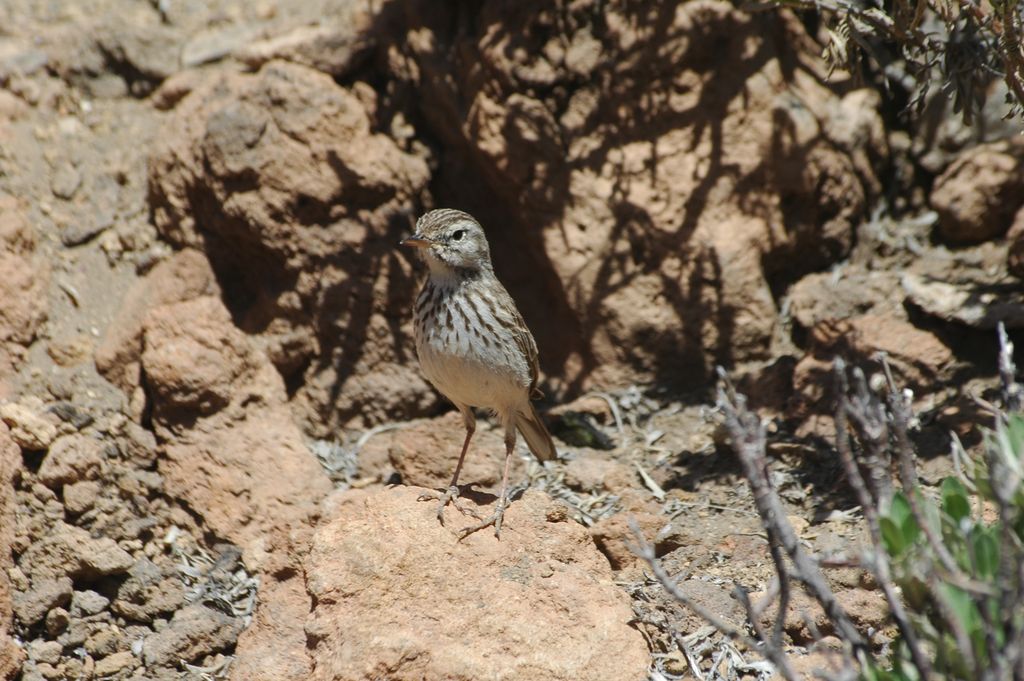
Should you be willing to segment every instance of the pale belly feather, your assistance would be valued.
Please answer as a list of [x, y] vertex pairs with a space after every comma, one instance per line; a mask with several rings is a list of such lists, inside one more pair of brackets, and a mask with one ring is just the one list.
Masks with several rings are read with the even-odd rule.
[[[426, 317], [418, 328], [416, 347], [423, 372], [430, 382], [453, 402], [500, 411], [521, 407], [527, 402], [532, 378], [530, 366], [507, 331], [508, 320], [496, 318], [493, 312], [495, 306], [478, 302], [474, 305], [467, 302], [467, 289], [441, 287], [442, 309], [452, 309], [452, 314], [442, 311]], [[472, 324], [472, 332], [467, 329], [467, 324]]]
[[527, 400], [529, 384], [529, 371], [524, 362], [519, 366], [508, 357], [501, 357], [502, 361], [492, 361], [498, 358], [493, 351], [487, 359], [463, 345], [462, 352], [451, 352], [452, 348], [432, 334], [427, 335], [432, 337], [416, 346], [423, 373], [435, 387], [452, 401], [470, 406], [485, 408], [500, 411], [519, 406]]

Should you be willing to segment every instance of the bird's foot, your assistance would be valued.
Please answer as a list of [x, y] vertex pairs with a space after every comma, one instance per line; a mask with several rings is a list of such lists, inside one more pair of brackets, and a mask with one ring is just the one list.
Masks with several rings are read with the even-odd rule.
[[444, 509], [450, 502], [462, 515], [469, 515], [480, 520], [480, 516], [475, 511], [460, 504], [458, 500], [460, 495], [460, 491], [457, 485], [452, 485], [442, 492], [429, 492], [419, 495], [417, 501], [430, 501], [437, 500], [440, 502], [436, 514], [441, 525], [444, 525]]
[[495, 532], [495, 537], [500, 539], [500, 535], [503, 517], [508, 502], [504, 500], [499, 500], [492, 514], [478, 523], [463, 529], [459, 531], [459, 540], [464, 539], [471, 534], [493, 525]]

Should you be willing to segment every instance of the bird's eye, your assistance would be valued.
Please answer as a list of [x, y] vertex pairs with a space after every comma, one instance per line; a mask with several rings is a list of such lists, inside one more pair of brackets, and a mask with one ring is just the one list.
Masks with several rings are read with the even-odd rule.
[[455, 241], [459, 241], [463, 238], [465, 234], [465, 230], [460, 229], [452, 233], [451, 239]]

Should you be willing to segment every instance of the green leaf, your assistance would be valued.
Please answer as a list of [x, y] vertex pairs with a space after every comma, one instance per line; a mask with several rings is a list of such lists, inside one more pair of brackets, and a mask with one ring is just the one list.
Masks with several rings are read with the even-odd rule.
[[1006, 466], [1009, 472], [1018, 474], [1022, 473], [1022, 453], [1024, 453], [1024, 420], [1018, 415], [1009, 418], [1005, 426], [998, 424], [987, 444], [987, 449], [994, 454], [996, 459], [1000, 461], [1002, 465]]
[[901, 492], [897, 492], [893, 497], [887, 513], [880, 518], [880, 528], [887, 551], [893, 556], [897, 557], [907, 550], [914, 542], [920, 534], [920, 529], [911, 512], [910, 505], [905, 495]]
[[1007, 431], [1009, 444], [1013, 453], [1018, 461], [1024, 458], [1024, 416], [1017, 414], [1010, 414], [1008, 418]]
[[977, 527], [973, 533], [972, 539], [977, 577], [990, 581], [994, 579], [999, 569], [999, 544], [993, 530], [981, 527]]
[[970, 516], [970, 504], [967, 490], [959, 479], [952, 477], [948, 477], [943, 480], [941, 485], [942, 507], [943, 511], [953, 519], [958, 527], [961, 520]]
[[893, 496], [888, 511], [886, 515], [894, 521], [898, 527], [902, 527], [905, 521], [911, 517], [911, 513], [910, 506], [903, 492], [896, 492]]
[[879, 517], [879, 524], [886, 551], [893, 557], [899, 557], [904, 551], [906, 547], [901, 529], [892, 519], [886, 516]]
[[938, 594], [945, 602], [951, 613], [964, 627], [969, 636], [973, 639], [975, 635], [981, 631], [981, 619], [977, 609], [973, 603], [969, 594], [963, 590], [948, 583], [941, 583], [936, 586]]
[[[893, 506], [895, 509], [899, 505], [906, 508], [900, 508], [899, 513], [902, 518], [900, 524], [900, 528], [903, 535], [904, 541], [908, 546], [914, 543], [917, 539], [921, 532], [920, 528], [915, 517], [913, 516], [909, 502], [903, 494], [897, 494], [893, 501]], [[924, 506], [923, 497], [919, 492], [914, 492], [917, 496], [919, 507]]]

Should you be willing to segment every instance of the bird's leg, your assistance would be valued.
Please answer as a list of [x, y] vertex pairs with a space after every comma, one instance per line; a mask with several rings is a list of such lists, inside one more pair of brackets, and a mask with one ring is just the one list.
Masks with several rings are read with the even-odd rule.
[[450, 502], [462, 515], [471, 515], [479, 519], [478, 514], [471, 509], [466, 508], [457, 503], [460, 493], [457, 483], [471, 439], [475, 431], [475, 418], [470, 408], [460, 406], [466, 429], [466, 434], [459, 459], [451, 482], [447, 489], [440, 493], [425, 493], [418, 496], [418, 501], [435, 500], [440, 500], [437, 512], [437, 516], [441, 524], [444, 525], [443, 511]]
[[503, 476], [498, 501], [494, 511], [491, 515], [475, 525], [462, 529], [459, 534], [460, 540], [477, 531], [493, 525], [495, 529], [495, 537], [500, 538], [503, 515], [508, 504], [508, 480], [516, 439], [515, 423], [514, 420], [507, 426], [505, 439], [506, 453]]

